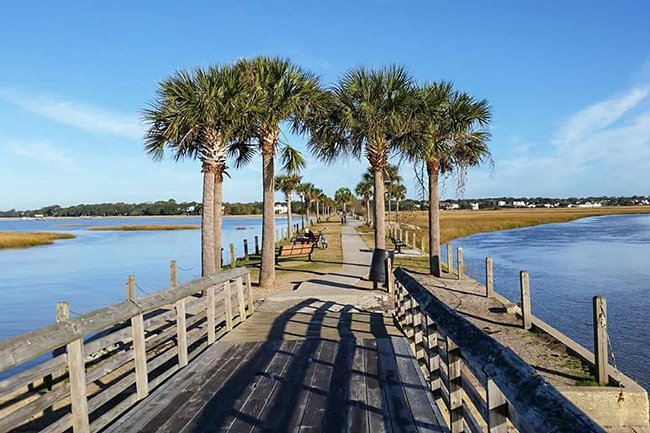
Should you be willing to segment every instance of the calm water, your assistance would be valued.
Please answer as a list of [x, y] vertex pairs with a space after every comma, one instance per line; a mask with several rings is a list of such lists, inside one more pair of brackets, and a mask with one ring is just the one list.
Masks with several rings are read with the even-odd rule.
[[562, 224], [552, 224], [535, 227], [474, 235], [454, 241], [454, 248], [462, 245], [468, 266], [468, 273], [480, 281], [484, 280], [484, 262], [486, 255], [494, 258], [495, 289], [515, 302], [519, 300], [519, 270], [529, 270], [533, 313], [593, 351], [592, 309], [591, 300], [595, 294], [607, 297], [610, 339], [618, 368], [646, 387], [650, 387], [650, 345], [647, 337], [650, 332], [650, 299], [648, 295], [650, 288], [650, 215], [624, 215], [588, 218]]
[[[140, 296], [169, 287], [169, 260], [177, 259], [179, 270], [178, 275], [181, 283], [200, 276], [200, 230], [131, 232], [88, 231], [88, 227], [97, 226], [143, 224], [200, 224], [200, 218], [151, 218], [33, 220], [0, 220], [0, 230], [69, 232], [77, 235], [75, 239], [57, 241], [52, 245], [12, 250], [0, 250], [0, 295], [3, 301], [3, 312], [0, 318], [0, 340], [53, 323], [56, 303], [63, 300], [69, 301], [72, 313], [83, 313], [121, 301], [126, 297], [126, 275], [135, 274]], [[238, 255], [242, 255], [244, 238], [248, 239], [250, 252], [254, 251], [254, 235], [261, 236], [261, 217], [255, 218], [225, 218], [223, 222], [223, 244], [235, 243]], [[284, 227], [286, 220], [277, 218], [277, 227]]]

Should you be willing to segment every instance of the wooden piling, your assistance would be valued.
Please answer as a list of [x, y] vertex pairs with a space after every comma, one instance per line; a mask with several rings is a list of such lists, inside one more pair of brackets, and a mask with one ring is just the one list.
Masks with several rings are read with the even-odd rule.
[[460, 280], [463, 278], [464, 268], [464, 264], [463, 251], [462, 247], [458, 247], [457, 250], [457, 279]]
[[386, 274], [387, 272], [386, 278], [387, 288], [389, 295], [393, 295], [395, 292], [395, 278], [393, 272], [393, 260], [390, 256], [385, 259]]
[[177, 273], [177, 261], [173, 259], [170, 263], [170, 287], [176, 287], [178, 282]]
[[259, 237], [257, 236], [254, 237], [255, 250], [255, 254], [258, 255], [260, 254], [259, 241]]
[[527, 271], [521, 271], [520, 274], [521, 301], [522, 320], [524, 329], [528, 330], [531, 329], [532, 324], [531, 315], [531, 303], [530, 296], [529, 275]]
[[245, 260], [247, 261], [249, 258], [248, 242], [247, 239], [244, 239], [243, 241], [244, 259]]
[[453, 252], [452, 245], [451, 243], [447, 243], [447, 271], [450, 275], [453, 271]]
[[215, 288], [212, 286], [207, 289], [205, 295], [206, 304], [207, 336], [207, 341], [208, 345], [213, 344], [216, 340], [216, 323], [215, 300]]
[[493, 278], [493, 259], [490, 257], [486, 257], [486, 279], [485, 283], [486, 291], [486, 297], [490, 298], [494, 297]]
[[178, 353], [179, 366], [184, 368], [188, 363], [188, 356], [187, 333], [186, 318], [185, 297], [176, 302], [176, 317]]
[[240, 319], [240, 323], [246, 320], [247, 317], [246, 312], [246, 304], [244, 292], [243, 281], [241, 277], [237, 277], [235, 281], [238, 302], [238, 306]]
[[464, 431], [463, 408], [463, 404], [462, 397], [463, 393], [462, 386], [461, 359], [460, 350], [456, 344], [448, 337], [446, 338], [447, 354], [447, 367], [449, 383], [449, 408], [451, 433], [460, 433]]
[[[133, 353], [135, 369], [136, 383], [136, 391], [138, 400], [144, 399], [149, 393], [149, 388], [146, 353], [145, 338], [145, 331], [144, 327], [143, 314], [137, 314], [130, 319], [133, 345]], [[127, 286], [127, 296], [129, 300], [135, 303], [136, 299], [136, 285], [134, 276], [129, 276]]]
[[226, 281], [224, 284], [224, 301], [226, 324], [226, 331], [229, 331], [233, 329], [232, 303], [232, 300], [230, 288], [230, 281]]
[[68, 364], [70, 398], [72, 417], [71, 421], [74, 433], [87, 433], [90, 431], [88, 409], [86, 379], [84, 359], [83, 339], [79, 338], [66, 345]]
[[234, 243], [230, 243], [229, 245], [230, 255], [230, 268], [233, 269], [236, 267], [236, 261], [235, 248]]
[[594, 335], [594, 361], [596, 373], [596, 379], [599, 385], [607, 385], [609, 381], [607, 370], [608, 364], [608, 343], [607, 320], [606, 299], [602, 296], [593, 296], [593, 313]]

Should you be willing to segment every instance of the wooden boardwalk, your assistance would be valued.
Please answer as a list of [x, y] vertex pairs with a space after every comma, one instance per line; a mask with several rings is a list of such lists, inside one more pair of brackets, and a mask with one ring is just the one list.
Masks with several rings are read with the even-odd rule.
[[192, 363], [145, 399], [107, 430], [111, 432], [282, 432], [286, 431], [307, 432], [443, 432], [447, 429], [407, 341], [384, 314], [372, 312], [352, 312], [353, 306], [324, 302], [304, 301], [281, 313], [258, 312], [229, 335], [209, 348]]

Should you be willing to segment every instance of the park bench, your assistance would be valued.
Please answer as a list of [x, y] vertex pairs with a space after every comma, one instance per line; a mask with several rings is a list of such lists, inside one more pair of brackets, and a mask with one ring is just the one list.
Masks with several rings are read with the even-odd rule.
[[394, 251], [400, 254], [402, 253], [401, 248], [403, 247], [407, 247], [407, 244], [402, 241], [395, 238], [391, 236], [390, 239], [391, 241], [394, 245]]
[[293, 257], [308, 256], [308, 260], [311, 261], [311, 256], [316, 246], [316, 243], [306, 243], [308, 244], [286, 245], [281, 246], [276, 254], [276, 264], [279, 264], [279, 259], [285, 257]]
[[320, 243], [321, 235], [319, 232], [313, 239], [313, 240], [307, 237], [301, 236], [291, 238], [290, 242], [294, 245], [303, 244], [315, 244], [317, 248], [319, 241]]

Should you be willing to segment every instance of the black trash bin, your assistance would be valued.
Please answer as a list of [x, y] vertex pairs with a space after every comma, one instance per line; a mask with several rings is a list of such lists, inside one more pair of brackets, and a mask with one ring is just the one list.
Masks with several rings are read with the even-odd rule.
[[369, 274], [369, 280], [379, 283], [386, 283], [386, 259], [389, 257], [393, 259], [394, 255], [393, 251], [389, 251], [384, 249], [374, 249]]

